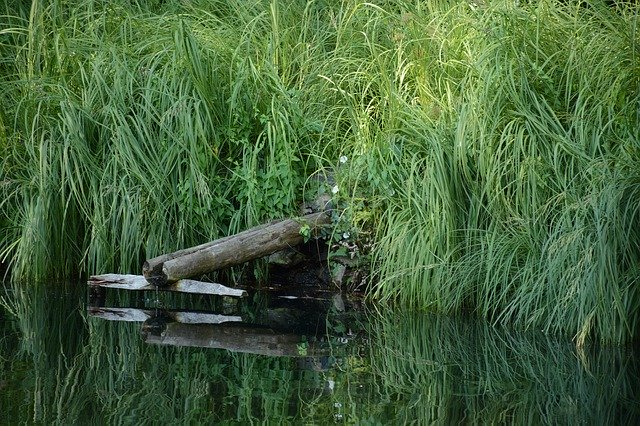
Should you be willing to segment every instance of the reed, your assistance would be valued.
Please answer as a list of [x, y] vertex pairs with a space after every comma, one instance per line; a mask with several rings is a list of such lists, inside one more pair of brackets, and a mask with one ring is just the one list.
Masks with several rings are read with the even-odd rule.
[[[439, 116], [423, 106], [405, 105], [402, 128], [407, 152], [394, 178], [398, 194], [384, 214], [375, 252], [378, 264], [375, 295], [418, 307], [431, 307], [441, 312], [471, 311], [496, 323], [512, 323], [521, 327], [571, 334], [579, 345], [592, 337], [609, 342], [624, 342], [637, 336], [638, 296], [634, 286], [640, 277], [636, 261], [639, 247], [637, 160], [637, 86], [637, 9], [624, 9], [619, 15], [601, 5], [586, 9], [545, 3], [530, 9], [497, 4], [478, 12], [448, 14], [450, 31], [433, 36], [442, 47], [438, 57], [431, 58], [431, 72], [440, 85], [428, 85], [432, 98], [446, 100], [444, 109], [438, 106]], [[440, 66], [441, 57], [451, 55], [450, 59]], [[471, 30], [455, 32], [461, 25]]]
[[[90, 1], [68, 11], [34, 2], [26, 28], [5, 31], [19, 39], [12, 53], [18, 56], [14, 72], [4, 82], [15, 119], [16, 141], [7, 145], [3, 170], [7, 203], [12, 203], [11, 232], [2, 251], [12, 261], [14, 278], [66, 275], [73, 271], [137, 270], [144, 257], [234, 232], [266, 219], [292, 213], [297, 207], [304, 166], [300, 152], [308, 142], [297, 106], [293, 101], [285, 68], [294, 66], [269, 34], [278, 33], [278, 9], [248, 17], [238, 3], [235, 18], [226, 23], [204, 10], [197, 15], [154, 15], [119, 4], [104, 9]], [[24, 165], [14, 172], [12, 164]]]
[[307, 191], [313, 191], [311, 174], [336, 170], [336, 200], [342, 209], [336, 235], [375, 235], [371, 294], [374, 298], [447, 313], [469, 311], [491, 321], [573, 335], [579, 345], [591, 339], [622, 343], [638, 336], [639, 227], [638, 10], [636, 5], [545, 1], [525, 5], [514, 2], [415, 2], [400, 0], [374, 4], [354, 0], [340, 3], [259, 1], [193, 2], [154, 5], [87, 1], [73, 3], [6, 3], [7, 21], [0, 30], [0, 88], [3, 110], [0, 116], [1, 181], [0, 258], [11, 262], [13, 278], [42, 278], [77, 273], [138, 272], [142, 259], [248, 228], [264, 220], [294, 214]]

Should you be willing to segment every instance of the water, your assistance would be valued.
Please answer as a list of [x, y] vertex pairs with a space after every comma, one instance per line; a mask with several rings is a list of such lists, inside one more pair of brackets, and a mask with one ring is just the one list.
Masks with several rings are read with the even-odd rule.
[[[150, 308], [136, 311], [111, 310], [111, 314], [130, 321], [100, 319], [99, 310], [87, 311], [86, 291], [82, 285], [49, 286], [46, 292], [27, 285], [4, 296], [0, 319], [0, 424], [364, 424], [636, 424], [640, 415], [640, 374], [637, 351], [631, 348], [594, 348], [577, 351], [570, 341], [533, 333], [517, 333], [465, 318], [448, 318], [412, 313], [380, 313], [354, 312], [348, 300], [346, 313], [338, 311], [330, 300], [292, 300], [257, 294], [242, 302], [190, 296], [169, 298], [161, 294], [163, 305], [175, 308], [154, 318], [156, 294], [138, 297], [117, 293], [107, 295], [107, 306]], [[185, 308], [202, 310], [185, 314]], [[218, 324], [203, 323], [217, 318]]]

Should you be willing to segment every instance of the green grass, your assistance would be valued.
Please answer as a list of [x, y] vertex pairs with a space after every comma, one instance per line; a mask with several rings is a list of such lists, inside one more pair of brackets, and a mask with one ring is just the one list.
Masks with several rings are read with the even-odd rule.
[[[470, 311], [498, 323], [514, 323], [522, 327], [571, 334], [580, 345], [593, 335], [607, 341], [621, 342], [637, 336], [639, 224], [638, 111], [637, 11], [628, 10], [620, 15], [602, 7], [591, 10], [554, 7], [544, 3], [532, 10], [495, 6], [479, 14], [448, 14], [451, 31], [439, 43], [446, 44], [453, 72], [445, 65], [432, 68], [437, 84], [428, 85], [432, 98], [448, 99], [446, 112], [435, 120], [424, 106], [405, 105], [401, 132], [405, 137], [406, 154], [394, 180], [399, 192], [383, 215], [376, 254], [378, 268], [375, 295], [418, 307], [428, 306], [441, 312]], [[456, 35], [457, 28], [465, 28], [465, 33]]]
[[[138, 272], [144, 258], [216, 238], [270, 219], [295, 214], [300, 201], [313, 190], [310, 175], [335, 169], [341, 213], [339, 228], [352, 236], [375, 235], [370, 295], [377, 299], [447, 313], [466, 311], [495, 322], [568, 334], [581, 344], [590, 339], [621, 343], [638, 336], [640, 231], [639, 59], [638, 7], [626, 2], [612, 8], [597, 1], [587, 3], [544, 1], [518, 5], [513, 1], [474, 2], [323, 2], [233, 1], [229, 2], [103, 3], [86, 0], [70, 6], [60, 2], [8, 3], [0, 32], [0, 135], [2, 208], [0, 250], [16, 279], [40, 279], [77, 273]], [[338, 166], [341, 155], [349, 160]]]
[[[5, 180], [16, 187], [16, 237], [11, 252], [16, 276], [45, 276], [57, 270], [63, 274], [79, 269], [90, 271], [138, 270], [142, 258], [242, 229], [270, 217], [280, 217], [294, 212], [304, 169], [300, 152], [309, 143], [291, 94], [274, 67], [275, 48], [269, 48], [269, 40], [255, 38], [274, 24], [264, 13], [242, 26], [231, 27], [205, 12], [198, 15], [155, 15], [116, 6], [91, 12], [79, 8], [71, 10], [72, 16], [58, 28], [55, 8], [32, 10], [32, 19], [43, 23], [29, 25], [29, 38], [39, 38], [38, 52], [31, 52], [28, 44], [14, 49], [19, 58], [11, 83], [14, 116], [21, 120], [19, 141], [7, 148], [6, 162], [26, 165]], [[60, 271], [60, 263], [69, 263]]]

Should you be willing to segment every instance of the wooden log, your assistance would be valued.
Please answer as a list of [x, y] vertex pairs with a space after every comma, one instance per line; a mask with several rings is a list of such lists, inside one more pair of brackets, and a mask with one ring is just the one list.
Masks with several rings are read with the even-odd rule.
[[[205, 294], [238, 297], [243, 297], [247, 296], [247, 292], [243, 290], [230, 288], [220, 284], [204, 282], [186, 279], [182, 279], [174, 282], [167, 286], [159, 288], [164, 291], [170, 291], [188, 293]], [[106, 288], [110, 288], [141, 291], [148, 290], [155, 290], [158, 288], [146, 281], [145, 276], [112, 274], [99, 275], [91, 276], [88, 281], [88, 285]]]
[[[88, 307], [87, 311], [90, 316], [110, 321], [143, 322], [158, 315], [158, 312], [154, 309], [123, 308], [109, 307]], [[184, 324], [218, 324], [226, 322], [241, 322], [242, 318], [238, 316], [221, 315], [202, 312], [161, 310], [162, 315], [176, 322]]]
[[168, 257], [160, 261], [154, 259], [146, 262], [143, 268], [147, 281], [158, 286], [164, 286], [189, 277], [199, 276], [206, 273], [236, 265], [265, 256], [280, 250], [303, 243], [304, 237], [301, 233], [302, 226], [308, 226], [309, 233], [315, 233], [319, 227], [331, 222], [330, 216], [326, 211], [307, 215], [297, 219], [289, 219], [267, 225], [263, 225], [201, 246], [196, 251], [195, 248], [167, 255]]
[[309, 356], [317, 356], [329, 353], [329, 349], [312, 342], [307, 344], [300, 335], [277, 333], [267, 328], [262, 328], [244, 324], [214, 325], [167, 323], [160, 332], [143, 333], [143, 338], [147, 343], [163, 345], [201, 347], [230, 350], [228, 351], [274, 356], [304, 357]]
[[196, 246], [184, 249], [171, 253], [161, 255], [145, 261], [142, 269], [143, 275], [149, 283], [155, 283], [156, 280], [163, 280], [162, 268], [165, 262], [180, 257], [185, 256], [210, 247], [215, 244], [219, 244], [232, 239], [241, 235], [263, 229], [277, 222], [272, 222], [270, 223], [261, 225], [250, 229], [238, 234], [222, 238]]

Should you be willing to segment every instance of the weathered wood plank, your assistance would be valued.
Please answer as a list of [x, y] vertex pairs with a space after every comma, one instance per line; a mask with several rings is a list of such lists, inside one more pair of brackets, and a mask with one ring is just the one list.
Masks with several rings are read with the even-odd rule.
[[[247, 292], [243, 290], [230, 288], [221, 284], [204, 282], [186, 279], [178, 280], [167, 286], [160, 287], [160, 290], [187, 293], [205, 294], [238, 297], [243, 297], [247, 296]], [[147, 290], [156, 290], [156, 286], [149, 283], [144, 276], [132, 275], [110, 274], [99, 275], [91, 276], [88, 281], [88, 285], [109, 288], [140, 291]]]
[[[157, 310], [153, 309], [123, 308], [109, 307], [88, 307], [87, 311], [90, 316], [110, 321], [143, 322], [158, 315]], [[161, 314], [181, 324], [220, 324], [226, 322], [241, 322], [242, 318], [238, 316], [221, 315], [202, 312], [180, 311], [171, 311], [163, 310]]]
[[259, 226], [230, 237], [224, 238], [202, 246], [196, 250], [187, 249], [186, 254], [171, 254], [159, 264], [156, 260], [146, 262], [143, 268], [146, 280], [155, 285], [164, 286], [186, 278], [198, 276], [213, 271], [222, 269], [262, 257], [283, 249], [295, 246], [303, 242], [304, 237], [300, 232], [303, 226], [309, 226], [309, 233], [315, 233], [319, 227], [332, 221], [326, 211], [307, 215], [297, 219], [288, 219], [272, 224]]

